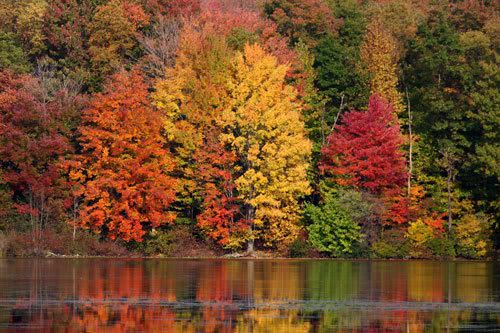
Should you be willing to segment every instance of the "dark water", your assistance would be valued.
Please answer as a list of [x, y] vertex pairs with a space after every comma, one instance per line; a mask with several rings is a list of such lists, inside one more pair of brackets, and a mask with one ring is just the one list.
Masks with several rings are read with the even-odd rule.
[[500, 262], [419, 262], [280, 260], [172, 260], [60, 259], [2, 259], [0, 263], [0, 332], [44, 331], [49, 332], [136, 332], [320, 332], [343, 331], [372, 332], [429, 332], [500, 331]]

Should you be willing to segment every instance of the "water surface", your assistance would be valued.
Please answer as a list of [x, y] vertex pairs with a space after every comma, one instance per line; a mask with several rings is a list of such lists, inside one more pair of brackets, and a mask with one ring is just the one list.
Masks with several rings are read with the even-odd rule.
[[337, 331], [378, 332], [429, 332], [500, 331], [500, 262], [366, 261], [302, 260], [220, 260], [122, 259], [1, 259], [0, 264], [0, 332], [23, 332], [29, 329], [36, 331], [67, 332], [97, 331], [116, 332], [325, 332]]

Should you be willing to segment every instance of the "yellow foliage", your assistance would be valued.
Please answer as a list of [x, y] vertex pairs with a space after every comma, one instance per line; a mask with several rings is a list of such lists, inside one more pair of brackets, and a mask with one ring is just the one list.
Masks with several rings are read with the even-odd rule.
[[461, 218], [456, 227], [455, 234], [460, 254], [467, 257], [478, 258], [485, 257], [488, 251], [489, 245], [487, 241], [489, 238], [488, 221], [484, 218], [482, 219], [474, 214], [467, 214]]
[[222, 136], [222, 140], [230, 145], [242, 163], [242, 174], [236, 181], [237, 188], [245, 203], [253, 208], [249, 218], [254, 220], [254, 227], [258, 231], [264, 229], [263, 237], [269, 245], [277, 244], [286, 245], [296, 237], [299, 229], [298, 224], [300, 213], [298, 198], [309, 193], [309, 185], [306, 175], [311, 149], [311, 143], [307, 138], [300, 112], [302, 107], [296, 102], [296, 93], [293, 88], [284, 84], [287, 67], [278, 65], [275, 57], [266, 54], [258, 45], [247, 45], [242, 53], [237, 54], [233, 62], [228, 87], [230, 99], [222, 114], [224, 128], [228, 129]]
[[411, 240], [415, 245], [419, 246], [423, 246], [428, 241], [434, 237], [434, 232], [431, 226], [427, 225], [424, 221], [420, 220], [410, 223], [405, 237]]
[[31, 55], [36, 55], [45, 50], [45, 37], [42, 31], [44, 15], [48, 5], [46, 1], [39, 0], [24, 2], [18, 9], [17, 24], [17, 28], [22, 39], [28, 49]]
[[176, 172], [180, 179], [179, 199], [186, 202], [196, 195], [195, 175], [197, 167], [193, 161], [193, 156], [197, 149], [202, 149], [204, 136], [207, 128], [217, 123], [221, 113], [222, 106], [228, 98], [225, 87], [226, 72], [229, 68], [231, 52], [223, 40], [216, 37], [210, 37], [210, 45], [201, 43], [196, 31], [191, 25], [187, 25], [182, 32], [175, 67], [166, 69], [165, 77], [156, 82], [155, 91], [151, 96], [154, 105], [164, 113], [164, 130], [169, 140], [175, 148], [176, 164], [177, 168]]
[[395, 40], [390, 33], [386, 31], [381, 22], [375, 20], [369, 25], [366, 33], [364, 42], [361, 47], [361, 53], [362, 59], [371, 77], [370, 81], [371, 93], [376, 93], [384, 97], [393, 105], [395, 112], [399, 114], [404, 111], [404, 106], [401, 95], [397, 89], [398, 80], [397, 71], [397, 53]]

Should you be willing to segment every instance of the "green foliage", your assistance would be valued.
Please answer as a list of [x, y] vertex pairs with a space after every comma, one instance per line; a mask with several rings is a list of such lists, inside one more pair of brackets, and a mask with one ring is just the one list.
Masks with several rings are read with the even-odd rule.
[[156, 231], [150, 238], [145, 241], [144, 246], [144, 253], [149, 256], [158, 255], [168, 256], [172, 254], [176, 247], [175, 240], [172, 233], [168, 231]]
[[361, 242], [362, 235], [360, 232], [360, 226], [355, 223], [347, 212], [341, 208], [336, 202], [334, 197], [330, 195], [326, 195], [323, 206], [315, 206], [311, 204], [307, 204], [305, 210], [305, 218], [309, 225], [307, 228], [309, 232], [309, 239], [312, 245], [320, 251], [329, 253], [331, 255], [337, 257], [352, 255], [356, 246]]
[[228, 46], [235, 50], [243, 51], [245, 44], [254, 44], [258, 42], [258, 35], [243, 28], [238, 27], [231, 30], [230, 34], [226, 37], [226, 41]]
[[430, 251], [434, 257], [443, 258], [450, 258], [455, 257], [456, 253], [455, 248], [455, 243], [453, 239], [446, 237], [441, 238], [432, 238], [427, 242], [427, 246]]
[[388, 230], [383, 232], [382, 237], [371, 246], [372, 252], [372, 256], [376, 258], [388, 259], [389, 258], [407, 258], [409, 254], [409, 244], [408, 240], [404, 237], [404, 233], [402, 230], [394, 229], [392, 230]]
[[360, 49], [366, 25], [365, 19], [360, 7], [355, 1], [339, 1], [334, 7], [334, 15], [344, 21], [336, 36], [327, 36], [319, 40], [318, 44], [314, 50], [315, 60], [314, 66], [317, 72], [316, 85], [320, 92], [329, 99], [328, 106], [331, 111], [327, 113], [327, 123], [331, 125], [338, 110], [331, 110], [332, 107], [338, 108], [341, 103], [343, 95], [344, 111], [353, 108], [358, 108], [366, 105], [369, 96], [368, 77], [361, 68]]
[[307, 257], [313, 249], [308, 241], [301, 238], [297, 238], [291, 245], [289, 251], [289, 253], [290, 257], [294, 258], [298, 258]]
[[4, 32], [0, 32], [0, 69], [9, 69], [17, 73], [25, 73], [29, 72], [31, 67], [25, 54], [17, 37], [14, 33]]

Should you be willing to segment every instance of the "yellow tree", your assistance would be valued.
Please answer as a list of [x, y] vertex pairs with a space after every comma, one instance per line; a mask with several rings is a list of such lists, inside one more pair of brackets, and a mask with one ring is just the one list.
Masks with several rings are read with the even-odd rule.
[[164, 114], [164, 127], [172, 145], [172, 149], [177, 160], [177, 166], [174, 172], [179, 180], [178, 209], [183, 210], [191, 210], [195, 204], [205, 196], [199, 185], [201, 168], [200, 161], [196, 159], [198, 151], [207, 152], [206, 146], [208, 133], [213, 133], [220, 117], [223, 102], [227, 100], [225, 88], [231, 57], [231, 53], [224, 40], [213, 35], [204, 39], [189, 27], [182, 34], [175, 67], [166, 69], [165, 78], [158, 81], [152, 96], [154, 103]]
[[363, 62], [371, 76], [370, 83], [371, 93], [380, 95], [384, 97], [393, 105], [394, 109], [397, 114], [403, 112], [404, 108], [401, 95], [397, 89], [398, 82], [397, 69], [397, 51], [395, 41], [391, 34], [387, 31], [379, 20], [374, 20], [368, 26], [364, 41], [361, 47], [361, 54]]
[[284, 83], [287, 67], [278, 64], [276, 58], [267, 54], [257, 45], [246, 45], [243, 52], [237, 54], [232, 63], [230, 75], [227, 82], [229, 99], [222, 115], [222, 119], [225, 131], [221, 136], [222, 140], [231, 146], [238, 159], [239, 168], [238, 177], [235, 181], [238, 193], [244, 204], [243, 213], [251, 226], [248, 237], [248, 252], [252, 252], [255, 238], [260, 238], [268, 245], [286, 246], [296, 237], [299, 230], [298, 222], [300, 214], [299, 198], [310, 191], [306, 173], [311, 152], [311, 142], [307, 139], [301, 115], [301, 106], [297, 103], [295, 90]]
[[44, 20], [44, 16], [47, 6], [47, 2], [42, 0], [38, 0], [34, 1], [21, 2], [22, 4], [18, 5], [17, 28], [16, 26], [17, 32], [21, 38], [26, 49], [29, 50], [29, 54], [34, 56], [38, 55], [45, 50], [45, 37], [42, 30]]

